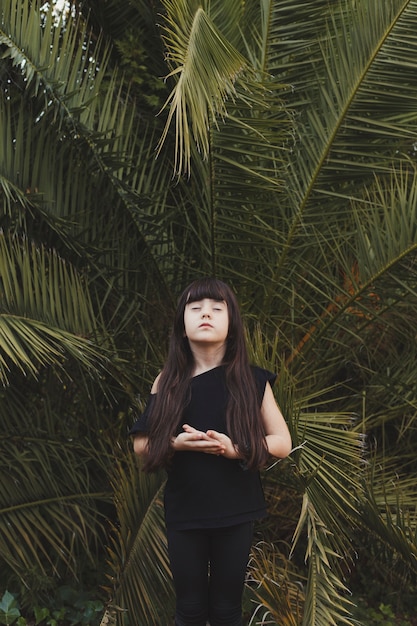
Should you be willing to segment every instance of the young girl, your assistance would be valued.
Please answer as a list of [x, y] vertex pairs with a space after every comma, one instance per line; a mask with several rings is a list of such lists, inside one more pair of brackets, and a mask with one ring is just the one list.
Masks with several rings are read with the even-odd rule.
[[287, 426], [274, 398], [271, 386], [277, 376], [266, 370], [249, 365], [241, 316], [235, 296], [226, 284], [214, 278], [202, 278], [186, 288], [179, 300], [166, 364], [154, 382], [146, 409], [131, 429], [135, 452], [144, 457], [144, 471], [153, 471], [164, 466], [168, 476], [164, 497], [169, 556], [176, 594], [175, 626], [238, 626], [242, 625], [242, 596], [248, 559], [251, 546], [254, 521], [267, 515], [259, 472], [271, 456], [283, 458], [291, 452], [291, 439]]

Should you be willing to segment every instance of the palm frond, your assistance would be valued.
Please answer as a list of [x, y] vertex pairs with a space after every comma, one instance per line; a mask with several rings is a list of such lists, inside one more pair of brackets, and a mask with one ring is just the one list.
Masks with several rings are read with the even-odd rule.
[[249, 624], [264, 624], [273, 622], [282, 626], [299, 626], [301, 623], [304, 601], [303, 587], [305, 582], [293, 569], [289, 560], [279, 550], [277, 546], [260, 542], [253, 546], [249, 563], [247, 584], [250, 588], [250, 595], [255, 597], [254, 602], [260, 602], [255, 608]]
[[[300, 517], [294, 533], [292, 551], [296, 550], [299, 543], [306, 543], [305, 559], [308, 564], [308, 581], [306, 586], [303, 624], [352, 624], [350, 615], [352, 606], [346, 595], [347, 590], [342, 582], [343, 578], [341, 563], [350, 558], [352, 529], [358, 524], [360, 516], [360, 495], [362, 491], [362, 467], [364, 460], [363, 436], [351, 430], [352, 417], [348, 415], [301, 411], [297, 417], [294, 441], [296, 448], [292, 455], [300, 476], [298, 489], [303, 495]], [[306, 403], [313, 408], [314, 397]]]
[[[176, 83], [165, 106], [169, 108], [167, 121], [160, 142], [159, 151], [166, 139], [169, 128], [174, 118], [176, 129], [176, 140], [174, 169], [176, 173], [190, 172], [191, 160], [190, 138], [192, 137], [204, 160], [209, 156], [209, 130], [211, 126], [220, 127], [217, 117], [224, 118], [229, 115], [225, 104], [227, 100], [260, 105], [265, 91], [261, 83], [256, 84], [254, 71], [239, 50], [230, 43], [230, 38], [223, 35], [222, 31], [215, 21], [223, 17], [225, 12], [214, 3], [212, 11], [209, 3], [202, 6], [198, 3], [168, 0], [164, 3], [167, 11], [164, 36], [168, 50], [168, 58], [172, 69], [170, 76], [176, 77]], [[225, 23], [226, 30], [230, 30], [232, 8], [236, 9], [236, 15], [240, 14], [240, 3], [228, 4], [229, 19]], [[236, 83], [244, 73], [249, 80], [241, 83], [246, 89], [237, 90]]]
[[357, 227], [357, 251], [361, 275], [376, 283], [376, 277], [409, 257], [414, 259], [417, 242], [416, 210], [417, 202], [417, 169], [404, 165], [398, 170], [383, 179], [376, 178], [374, 184], [366, 189], [366, 195], [362, 202], [356, 200], [353, 204], [353, 212]]
[[108, 549], [109, 578], [113, 582], [108, 594], [111, 599], [108, 609], [108, 615], [116, 614], [118, 624], [131, 623], [132, 615], [137, 623], [164, 624], [173, 602], [172, 584], [168, 561], [161, 495], [165, 478], [161, 475], [146, 475], [141, 471], [137, 461], [130, 455], [119, 461], [115, 469], [113, 482], [118, 519], [118, 525], [113, 527], [111, 539]]
[[[298, 422], [298, 431], [299, 443], [306, 442], [300, 451], [301, 463], [301, 471], [304, 479], [311, 490], [317, 490], [317, 499], [321, 500], [324, 494], [332, 500], [328, 518], [329, 523], [337, 521], [330, 518], [337, 513], [357, 512], [358, 499], [354, 504], [360, 490], [359, 482], [360, 468], [363, 457], [363, 446], [362, 437], [349, 430], [344, 430], [342, 426], [348, 426], [351, 420], [350, 416], [313, 413], [308, 416], [300, 415]], [[322, 517], [327, 520], [327, 512]]]
[[0, 272], [2, 291], [2, 311], [0, 316], [1, 380], [3, 384], [8, 384], [8, 372], [12, 366], [36, 376], [40, 367], [50, 363], [62, 368], [65, 355], [70, 356], [85, 367], [99, 371], [104, 366], [103, 352], [88, 338], [93, 336], [95, 327], [93, 308], [88, 291], [76, 272], [56, 255], [16, 237], [7, 237], [3, 235], [0, 238]]
[[302, 515], [305, 519], [308, 541], [306, 557], [309, 570], [302, 626], [327, 624], [334, 626], [344, 624], [353, 624], [354, 620], [349, 616], [353, 605], [348, 598], [347, 591], [340, 578], [333, 570], [340, 556], [331, 548], [331, 540], [329, 527], [321, 520], [316, 509], [306, 493], [304, 498]]
[[[96, 307], [101, 310], [103, 323], [107, 323], [107, 311], [116, 309], [118, 300], [128, 293], [135, 293], [117, 324], [126, 326], [128, 310], [130, 322], [136, 325], [140, 308], [155, 300], [154, 284], [159, 283], [164, 296], [168, 291], [166, 270], [173, 256], [170, 249], [162, 255], [160, 263], [155, 260], [163, 250], [167, 238], [165, 232], [149, 226], [154, 204], [164, 207], [172, 173], [154, 162], [153, 125], [139, 119], [129, 97], [129, 91], [118, 71], [107, 71], [108, 49], [89, 35], [85, 24], [69, 15], [65, 24], [52, 25], [50, 14], [40, 28], [41, 18], [34, 3], [23, 10], [17, 0], [3, 14], [2, 31], [5, 38], [5, 64], [16, 51], [24, 48], [25, 59], [16, 60], [13, 79], [7, 82], [1, 107], [0, 123], [4, 145], [0, 197], [10, 218], [6, 227], [34, 234], [34, 241], [41, 241], [78, 267], [94, 267]], [[28, 64], [36, 69], [40, 87], [35, 89], [35, 78], [25, 75]], [[55, 89], [53, 98], [45, 99], [45, 93]], [[40, 45], [25, 45], [26, 38]], [[42, 56], [48, 50], [47, 59]]]
[[[372, 182], [374, 171], [384, 175], [391, 166], [386, 166], [389, 156], [398, 162], [404, 152], [393, 137], [401, 138], [413, 126], [411, 101], [400, 85], [396, 86], [389, 59], [396, 58], [397, 75], [410, 72], [409, 65], [414, 53], [407, 33], [403, 26], [402, 13], [407, 2], [383, 4], [370, 0], [358, 6], [347, 3], [336, 4], [328, 21], [327, 33], [320, 19], [322, 36], [313, 43], [296, 51], [292, 66], [298, 75], [287, 74], [289, 84], [298, 84], [300, 65], [309, 68], [309, 75], [303, 77], [303, 87], [300, 93], [296, 89], [287, 95], [289, 102], [300, 116], [302, 132], [298, 140], [297, 158], [290, 162], [288, 183], [293, 199], [293, 225], [289, 234], [293, 237], [310, 223], [317, 222], [319, 214], [325, 215], [328, 223], [325, 232], [329, 232], [329, 226], [349, 214], [349, 199], [364, 182]], [[388, 117], [393, 109], [384, 105], [391, 94], [396, 94], [395, 110], [401, 111], [395, 121], [396, 129]], [[401, 45], [402, 37], [404, 42], [400, 56], [392, 52], [391, 46]], [[358, 124], [356, 110], [362, 107], [362, 123]], [[389, 74], [384, 82], [384, 67]], [[337, 185], [332, 184], [337, 175]]]
[[[42, 96], [44, 101], [44, 110], [38, 114], [46, 115], [53, 108], [53, 118], [66, 125], [69, 131], [80, 129], [79, 121], [83, 122], [83, 116], [88, 115], [86, 104], [93, 104], [99, 85], [97, 81], [103, 80], [104, 74], [97, 72], [97, 62], [99, 57], [104, 69], [107, 61], [107, 52], [100, 49], [100, 41], [94, 48], [84, 28], [70, 20], [65, 23], [54, 25], [53, 6], [47, 13], [42, 27], [42, 17], [35, 4], [28, 5], [20, 0], [12, 0], [3, 11], [2, 29], [0, 33], [0, 43], [5, 47], [4, 58], [9, 57], [26, 77], [26, 89], [32, 89], [35, 97]], [[58, 54], [59, 48], [66, 49], [67, 55]], [[62, 80], [56, 80], [57, 70]], [[80, 109], [81, 102], [85, 105]]]
[[[155, 147], [146, 140], [153, 132], [144, 125], [143, 160], [133, 162], [133, 155], [137, 156], [138, 139], [141, 128], [129, 99], [129, 89], [121, 83], [118, 71], [107, 71], [109, 48], [92, 38], [83, 22], [78, 22], [69, 16], [65, 24], [53, 25], [52, 10], [47, 15], [46, 22], [40, 27], [41, 17], [34, 3], [29, 7], [19, 0], [14, 0], [4, 14], [1, 35], [6, 58], [11, 58], [24, 79], [21, 83], [33, 114], [31, 125], [23, 121], [26, 113], [5, 103], [6, 152], [9, 163], [4, 186], [13, 189], [18, 186], [37, 194], [36, 215], [41, 206], [56, 218], [62, 242], [80, 252], [80, 240], [89, 253], [89, 262], [100, 266], [100, 272], [117, 256], [117, 264], [123, 259], [137, 259], [137, 247], [120, 252], [120, 238], [131, 230], [137, 207], [150, 202], [140, 197], [143, 173], [152, 171], [149, 161]], [[106, 243], [107, 255], [97, 254], [96, 240], [101, 237]], [[124, 216], [118, 229], [114, 228], [113, 220], [116, 213]], [[97, 211], [106, 216], [101, 222], [96, 219]], [[65, 175], [68, 165], [73, 173], [71, 179]], [[145, 233], [141, 239], [145, 250], [147, 245]], [[7, 92], [15, 97], [12, 83]], [[118, 278], [129, 276], [120, 269]], [[16, 172], [20, 172], [19, 185], [15, 179]]]
[[[277, 400], [289, 423], [294, 449], [283, 470], [278, 462], [269, 468], [266, 477], [269, 487], [269, 497], [279, 499], [284, 485], [291, 486], [303, 499], [299, 519], [293, 537], [291, 550], [297, 552], [300, 545], [306, 545], [305, 559], [309, 569], [305, 590], [305, 602], [303, 624], [328, 624], [350, 623], [350, 611], [352, 606], [346, 597], [346, 590], [343, 584], [341, 563], [350, 558], [352, 529], [360, 523], [363, 466], [366, 450], [362, 433], [352, 427], [360, 416], [331, 410], [340, 404], [334, 389], [321, 389], [317, 393], [305, 394], [300, 402], [294, 396], [295, 388], [288, 370], [283, 362], [278, 365], [279, 345], [279, 335], [267, 342], [258, 326], [252, 338], [252, 347], [255, 351], [257, 361], [267, 368], [273, 362], [279, 373]], [[271, 581], [260, 585], [259, 596], [271, 592]], [[275, 582], [279, 598], [279, 575]], [[293, 473], [292, 478], [287, 477], [288, 473]], [[276, 482], [276, 497], [273, 487]]]
[[100, 518], [98, 502], [110, 502], [110, 489], [101, 482], [101, 487], [95, 491], [91, 490], [93, 457], [97, 466], [102, 466], [103, 449], [93, 452], [92, 446], [67, 440], [39, 438], [35, 435], [23, 437], [2, 435], [0, 443], [1, 451], [0, 507], [1, 545], [2, 562], [20, 577], [25, 577], [24, 572], [36, 571], [40, 575], [46, 577], [63, 576], [67, 570], [76, 575], [79, 570], [77, 555], [81, 545], [87, 558], [94, 562], [94, 544], [104, 529], [104, 520]]

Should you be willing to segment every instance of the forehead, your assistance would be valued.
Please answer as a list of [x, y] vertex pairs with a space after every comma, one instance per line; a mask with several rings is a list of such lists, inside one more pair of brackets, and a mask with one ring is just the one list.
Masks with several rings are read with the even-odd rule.
[[204, 280], [202, 281], [197, 281], [191, 285], [185, 298], [185, 303], [192, 302], [201, 301], [205, 299], [209, 299], [217, 301], [228, 301], [227, 292], [227, 287], [219, 281], [211, 280]]

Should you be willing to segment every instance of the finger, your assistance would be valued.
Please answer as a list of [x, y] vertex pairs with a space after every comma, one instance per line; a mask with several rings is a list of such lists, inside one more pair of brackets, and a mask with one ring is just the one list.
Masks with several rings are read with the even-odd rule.
[[222, 440], [222, 434], [216, 431], [212, 430], [208, 430], [206, 433], [208, 437], [217, 441], [221, 442]]
[[183, 427], [184, 433], [191, 436], [192, 439], [202, 439], [207, 440], [208, 438], [207, 434], [205, 432], [198, 430], [193, 427], [189, 426], [188, 424], [184, 424]]
[[189, 433], [193, 432], [197, 432], [197, 430], [193, 427], [187, 424], [182, 424], [184, 425], [182, 427], [184, 431]]
[[219, 454], [223, 453], [225, 449], [224, 446], [218, 443], [213, 443], [213, 441], [207, 440], [194, 440], [190, 442], [192, 446], [202, 451], [214, 454]]
[[210, 454], [214, 456], [221, 456], [224, 454], [225, 450], [221, 448], [208, 448], [200, 450], [204, 453], [209, 454]]
[[209, 442], [210, 438], [204, 433], [200, 431], [194, 431], [196, 432], [187, 433], [186, 432], [188, 441], [205, 442]]

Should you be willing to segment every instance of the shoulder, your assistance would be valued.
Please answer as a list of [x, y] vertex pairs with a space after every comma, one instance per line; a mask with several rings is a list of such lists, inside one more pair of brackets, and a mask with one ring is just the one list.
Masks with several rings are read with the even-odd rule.
[[258, 396], [260, 406], [264, 398], [265, 392], [267, 387], [271, 387], [274, 383], [276, 379], [276, 374], [268, 370], [255, 365], [251, 365], [251, 371], [254, 377], [256, 389]]
[[151, 394], [156, 394], [158, 390], [158, 386], [161, 375], [161, 372], [160, 372], [155, 379], [152, 386], [151, 390]]
[[277, 378], [277, 374], [266, 369], [260, 367], [256, 365], [251, 365], [251, 369], [257, 384], [264, 387], [268, 381], [272, 387]]

